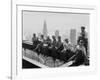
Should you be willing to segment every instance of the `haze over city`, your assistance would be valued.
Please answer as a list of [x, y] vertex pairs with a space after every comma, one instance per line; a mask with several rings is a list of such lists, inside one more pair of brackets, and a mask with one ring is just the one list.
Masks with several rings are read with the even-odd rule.
[[86, 28], [87, 33], [88, 32], [89, 24], [89, 15], [87, 14], [82, 14], [66, 13], [55, 13], [49, 12], [51, 13], [47, 12], [37, 12], [33, 11], [33, 12], [24, 11], [23, 14], [23, 37], [28, 39], [30, 40], [32, 36], [33, 33], [39, 34], [37, 33], [42, 33], [44, 25], [44, 21], [46, 23], [48, 34], [49, 36], [54, 35], [56, 30], [58, 30], [60, 35], [61, 35], [63, 39], [65, 37], [69, 38], [70, 36], [70, 31], [71, 29], [75, 29], [76, 31], [76, 37], [80, 31], [80, 27], [83, 26], [87, 27]]

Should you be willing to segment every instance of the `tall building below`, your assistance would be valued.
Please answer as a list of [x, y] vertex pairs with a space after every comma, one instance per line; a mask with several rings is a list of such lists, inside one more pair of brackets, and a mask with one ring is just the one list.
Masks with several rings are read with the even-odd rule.
[[48, 34], [46, 21], [44, 21], [43, 28], [43, 33], [44, 37], [47, 37]]
[[71, 29], [70, 32], [70, 40], [71, 44], [76, 45], [76, 29]]

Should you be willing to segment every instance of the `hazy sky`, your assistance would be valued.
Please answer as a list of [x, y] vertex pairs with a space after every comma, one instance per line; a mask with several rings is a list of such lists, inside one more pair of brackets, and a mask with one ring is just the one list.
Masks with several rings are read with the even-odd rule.
[[88, 31], [89, 25], [89, 15], [87, 14], [76, 14], [72, 13], [74, 14], [70, 13], [60, 13], [44, 12], [38, 12], [32, 11], [34, 12], [30, 11], [32, 12], [27, 11], [23, 11], [23, 33], [24, 35], [22, 36], [26, 37], [30, 37], [30, 39], [33, 33], [39, 34], [37, 33], [42, 33], [43, 29], [43, 25], [45, 20], [47, 24], [48, 34], [50, 35], [54, 35], [55, 30], [59, 30], [60, 35], [63, 36], [61, 35], [65, 36], [63, 35], [67, 36], [65, 35], [69, 36], [69, 33], [70, 29], [76, 29], [78, 34], [80, 32], [80, 28], [81, 26], [85, 26], [87, 31]]

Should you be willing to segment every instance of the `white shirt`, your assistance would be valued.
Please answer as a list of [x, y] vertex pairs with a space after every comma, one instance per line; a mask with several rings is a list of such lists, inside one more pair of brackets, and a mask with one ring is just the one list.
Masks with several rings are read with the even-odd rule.
[[82, 50], [86, 56], [86, 51], [84, 46], [80, 47], [78, 44], [76, 48], [79, 50]]

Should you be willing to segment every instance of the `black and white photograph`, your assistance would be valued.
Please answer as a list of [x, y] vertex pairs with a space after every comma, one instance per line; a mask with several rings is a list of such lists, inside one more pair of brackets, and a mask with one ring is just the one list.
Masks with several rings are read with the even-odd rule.
[[89, 37], [90, 19], [90, 15], [87, 13], [82, 13], [66, 12], [62, 12], [44, 11], [39, 11], [23, 10], [22, 13], [22, 69], [47, 68], [51, 68], [70, 67], [77, 67], [86, 66], [90, 66], [90, 58], [91, 52], [90, 54]]
[[0, 80], [100, 80], [100, 21], [100, 0], [1, 0], [0, 9], [1, 12], [0, 17], [1, 20], [0, 25], [1, 34], [0, 43], [1, 41], [0, 47], [1, 45], [0, 51], [1, 55], [0, 59], [1, 63], [0, 68]]
[[[62, 80], [64, 76], [66, 80], [68, 77], [75, 78], [71, 76], [76, 76], [78, 77], [86, 75], [86, 76], [92, 74], [96, 73], [97, 69], [97, 63], [98, 65], [97, 58], [98, 60], [97, 49], [97, 41], [96, 34], [97, 36], [96, 25], [97, 10], [94, 6], [82, 5], [59, 4], [45, 3], [32, 3], [31, 1], [27, 2], [25, 1], [21, 1], [23, 2], [16, 2], [12, 3], [12, 43], [11, 66], [11, 70], [12, 80], [20, 80], [39, 79], [46, 78], [46, 80], [50, 78], [54, 78], [55, 79], [61, 77]], [[85, 78], [80, 78], [83, 79]]]

